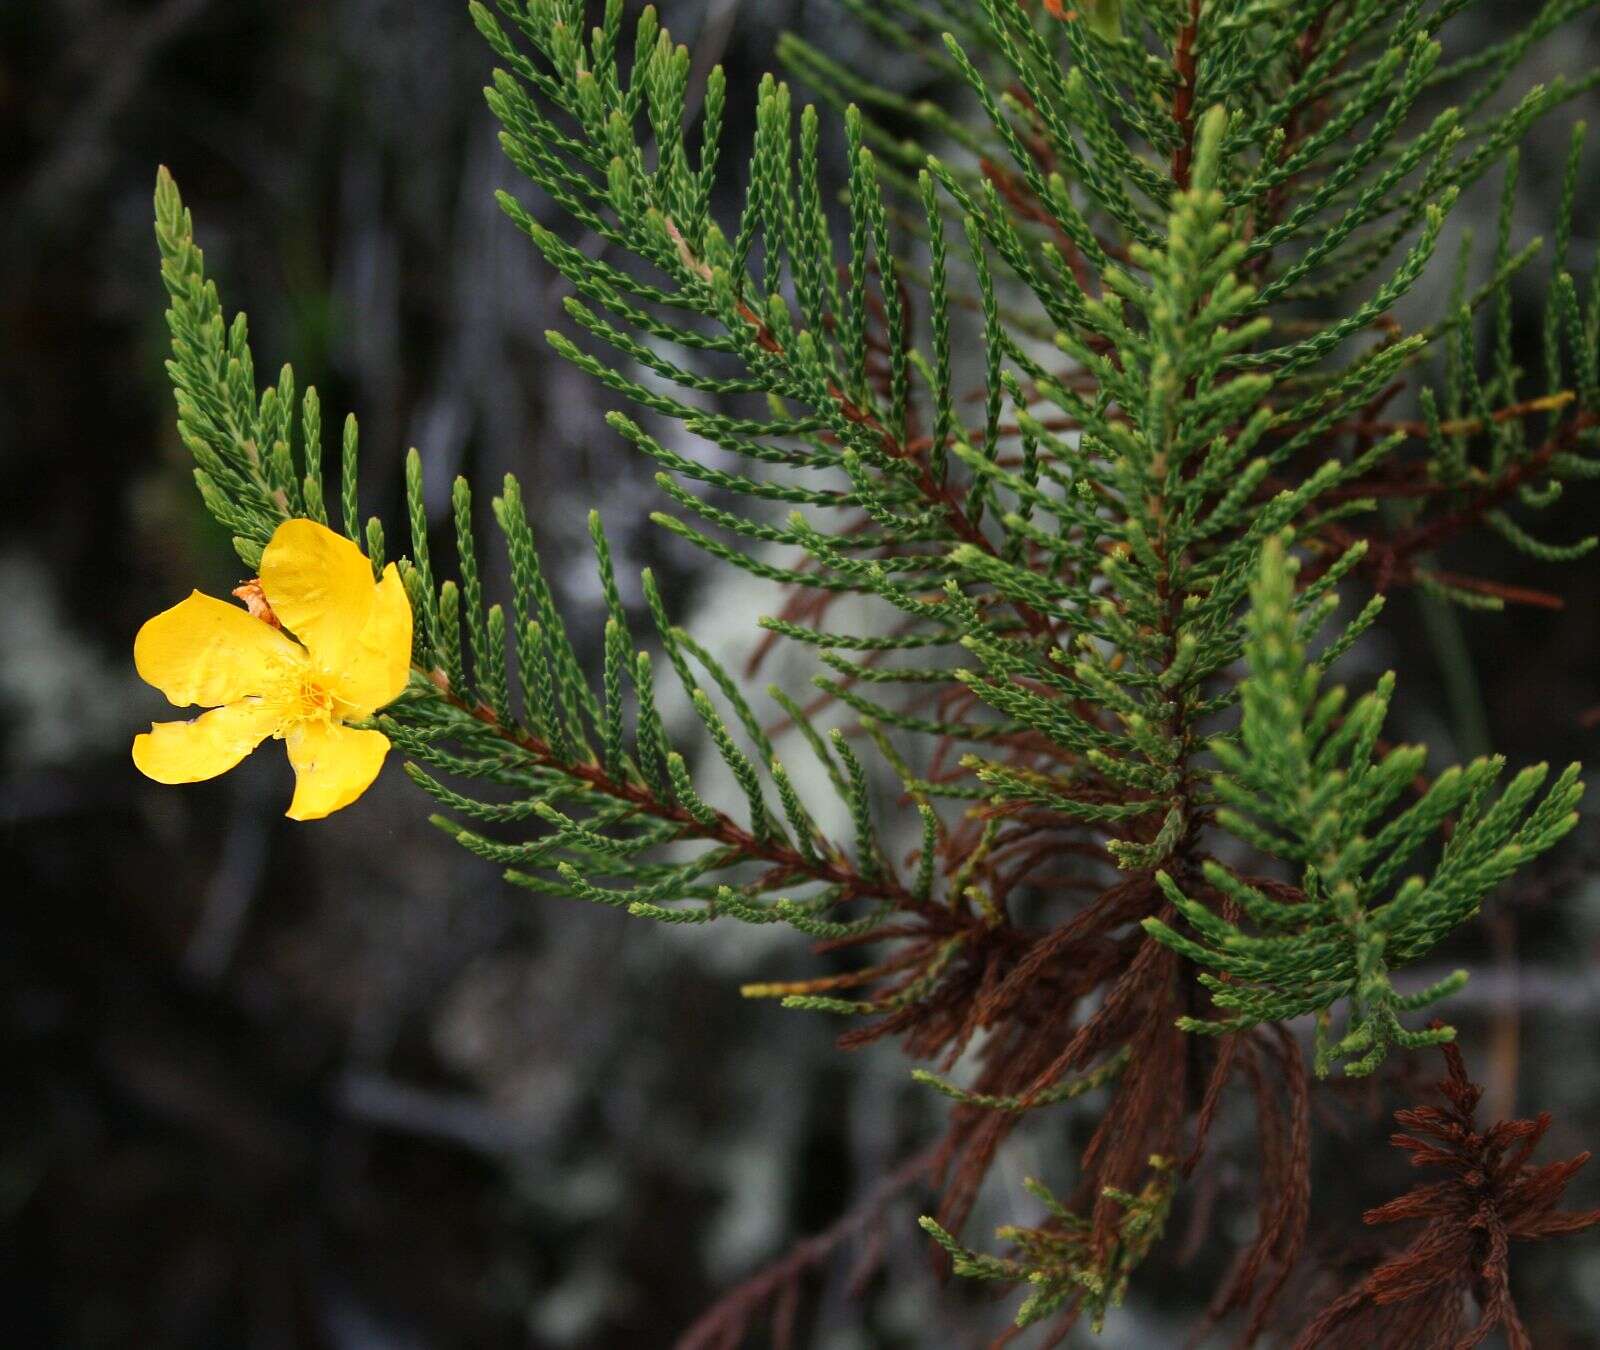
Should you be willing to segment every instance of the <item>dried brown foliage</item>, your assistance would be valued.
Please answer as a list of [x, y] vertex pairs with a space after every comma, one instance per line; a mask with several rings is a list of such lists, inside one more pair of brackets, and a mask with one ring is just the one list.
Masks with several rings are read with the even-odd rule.
[[[1409, 1153], [1412, 1166], [1445, 1169], [1445, 1179], [1420, 1185], [1363, 1215], [1367, 1225], [1420, 1221], [1422, 1229], [1404, 1249], [1381, 1263], [1357, 1286], [1326, 1307], [1298, 1336], [1295, 1350], [1367, 1350], [1376, 1346], [1415, 1347], [1419, 1350], [1467, 1350], [1501, 1329], [1513, 1350], [1531, 1350], [1532, 1342], [1510, 1293], [1510, 1244], [1577, 1232], [1600, 1223], [1600, 1209], [1578, 1212], [1557, 1210], [1567, 1186], [1591, 1155], [1586, 1151], [1563, 1161], [1534, 1166], [1529, 1160], [1551, 1124], [1551, 1115], [1500, 1122], [1479, 1133], [1474, 1116], [1484, 1089], [1470, 1081], [1458, 1048], [1444, 1045], [1448, 1076], [1437, 1085], [1444, 1104], [1397, 1111], [1395, 1118], [1407, 1131], [1393, 1134], [1390, 1142]], [[1477, 1322], [1468, 1327], [1465, 1295], [1470, 1293], [1479, 1310]]]

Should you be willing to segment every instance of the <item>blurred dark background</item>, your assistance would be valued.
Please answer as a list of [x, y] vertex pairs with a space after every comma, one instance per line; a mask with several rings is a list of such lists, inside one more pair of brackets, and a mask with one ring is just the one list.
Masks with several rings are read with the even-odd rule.
[[[9, 521], [0, 548], [0, 857], [10, 898], [0, 904], [0, 1337], [16, 1346], [171, 1348], [664, 1346], [722, 1289], [836, 1217], [937, 1127], [893, 1047], [841, 1058], [827, 1022], [741, 1001], [740, 979], [806, 974], [804, 947], [769, 932], [686, 934], [516, 892], [427, 826], [425, 806], [393, 768], [359, 805], [316, 827], [284, 821], [289, 772], [273, 746], [214, 784], [163, 789], [132, 771], [127, 743], [164, 705], [132, 672], [132, 633], [193, 586], [221, 595], [240, 578], [227, 541], [202, 511], [174, 430], [149, 199], [158, 162], [176, 173], [228, 310], [247, 310], [263, 375], [287, 360], [321, 391], [328, 425], [352, 409], [362, 421], [365, 510], [392, 518], [400, 455], [421, 448], [436, 509], [458, 470], [487, 486], [510, 468], [522, 476], [581, 641], [598, 597], [585, 560], [583, 510], [600, 504], [626, 576], [648, 562], [668, 577], [677, 611], [710, 641], [736, 651], [769, 598], [700, 571], [647, 524], [651, 476], [600, 423], [607, 397], [545, 346], [565, 289], [493, 204], [493, 188], [511, 186], [555, 224], [502, 160], [480, 92], [492, 62], [456, 0], [12, 0], [0, 6], [0, 483]], [[1451, 1015], [1505, 1103], [1556, 1112], [1551, 1158], [1600, 1140], [1600, 895], [1590, 874], [1597, 833], [1587, 822], [1579, 840], [1439, 958], [1476, 971]], [[1465, 616], [1488, 735], [1515, 763], [1598, 752], [1579, 715], [1600, 701], [1600, 566], [1545, 567], [1480, 540], [1460, 562], [1504, 580], [1561, 591], [1567, 608]], [[803, 1343], [829, 1347], [975, 1344], [1003, 1310], [933, 1286], [905, 1206], [891, 1213], [890, 1269], [860, 1301], [847, 1295], [848, 1251], [810, 1281]], [[826, 0], [666, 0], [663, 17], [704, 68], [722, 59], [737, 99], [770, 64], [778, 31], [792, 27], [848, 61], [865, 40]], [[1400, 732], [1430, 740], [1438, 764], [1474, 747], [1473, 715], [1453, 712], [1421, 608], [1402, 596], [1351, 678], [1394, 664], [1406, 673]], [[1539, 1345], [1600, 1345], [1600, 1251], [1590, 1239], [1518, 1267]], [[1358, 1208], [1406, 1183], [1380, 1145], [1388, 1130], [1376, 1100], [1341, 1104], [1334, 1124], [1376, 1159], [1370, 1191], [1346, 1173], [1317, 1193], [1330, 1209], [1312, 1255], [1359, 1237]], [[1102, 1344], [1171, 1345], [1206, 1290], [1207, 1257], [1112, 1322]], [[1563, 120], [1531, 138], [1514, 243], [1548, 230], [1566, 136]], [[1022, 1137], [993, 1182], [998, 1215], [1016, 1215], [1020, 1176], [1055, 1169], [1048, 1131]], [[1592, 24], [1544, 46], [1515, 86], [1598, 59]], [[1598, 489], [1573, 492], [1546, 517], [1545, 535], [1567, 539], [1594, 529]], [[1590, 168], [1581, 198], [1573, 255], [1588, 269], [1599, 202]], [[1522, 7], [1484, 4], [1455, 40], [1485, 41]], [[1542, 272], [1519, 299], [1519, 338], [1536, 339]], [[1493, 184], [1468, 204], [1482, 238], [1492, 237]], [[1584, 1176], [1571, 1200], [1600, 1203], [1600, 1178]], [[874, 69], [904, 84], [916, 74], [876, 60]]]

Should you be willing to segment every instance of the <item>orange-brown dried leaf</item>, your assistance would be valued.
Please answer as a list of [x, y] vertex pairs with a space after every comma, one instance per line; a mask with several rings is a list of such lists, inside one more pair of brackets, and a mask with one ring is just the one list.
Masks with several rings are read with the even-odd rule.
[[[1392, 1135], [1390, 1143], [1408, 1153], [1413, 1166], [1442, 1168], [1452, 1175], [1417, 1187], [1364, 1213], [1367, 1225], [1419, 1221], [1426, 1225], [1407, 1247], [1376, 1267], [1361, 1284], [1330, 1304], [1301, 1332], [1295, 1350], [1338, 1350], [1402, 1343], [1432, 1350], [1468, 1350], [1499, 1329], [1513, 1350], [1531, 1350], [1532, 1343], [1510, 1295], [1509, 1247], [1512, 1241], [1533, 1241], [1600, 1225], [1600, 1209], [1572, 1213], [1556, 1209], [1568, 1184], [1591, 1156], [1586, 1152], [1558, 1162], [1533, 1167], [1528, 1160], [1551, 1125], [1550, 1116], [1501, 1122], [1480, 1133], [1474, 1115], [1483, 1090], [1469, 1080], [1458, 1048], [1444, 1045], [1448, 1076], [1437, 1085], [1445, 1104], [1398, 1111], [1395, 1119], [1409, 1131]], [[1476, 1326], [1464, 1326], [1462, 1294], [1472, 1293], [1480, 1313]]]

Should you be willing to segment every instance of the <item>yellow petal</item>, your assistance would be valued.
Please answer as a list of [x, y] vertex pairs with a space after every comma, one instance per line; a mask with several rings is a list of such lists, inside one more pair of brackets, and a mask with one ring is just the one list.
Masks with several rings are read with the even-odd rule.
[[238, 607], [196, 591], [186, 599], [143, 624], [133, 646], [136, 667], [142, 678], [162, 691], [174, 705], [214, 706], [265, 693], [305, 665], [305, 651], [281, 632]]
[[405, 685], [410, 660], [411, 618], [409, 602], [394, 565], [386, 567], [381, 585], [373, 580], [370, 562], [353, 542], [306, 518], [281, 523], [264, 551], [261, 566], [261, 587], [278, 618], [303, 642], [323, 683], [349, 706], [351, 719], [365, 716], [397, 697]]
[[376, 588], [370, 617], [353, 645], [346, 650], [342, 668], [325, 672], [329, 689], [349, 706], [348, 720], [360, 720], [396, 699], [406, 687], [410, 671], [413, 619], [409, 600], [394, 563], [386, 567], [381, 581]]
[[159, 782], [171, 784], [201, 781], [220, 775], [235, 766], [277, 727], [280, 714], [276, 708], [258, 699], [246, 699], [212, 710], [191, 721], [154, 723], [150, 732], [136, 736], [132, 750], [135, 765], [143, 774]]
[[297, 779], [296, 791], [286, 815], [295, 820], [319, 819], [350, 804], [365, 791], [377, 775], [389, 748], [389, 741], [381, 732], [355, 729], [330, 721], [308, 720], [296, 725], [286, 736], [287, 751]]

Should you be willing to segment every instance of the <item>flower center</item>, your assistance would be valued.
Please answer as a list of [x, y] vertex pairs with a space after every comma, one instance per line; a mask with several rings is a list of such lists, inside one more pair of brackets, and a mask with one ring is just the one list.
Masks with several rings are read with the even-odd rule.
[[296, 720], [330, 720], [334, 719], [335, 701], [334, 695], [311, 677], [302, 677], [294, 702], [295, 706], [294, 713]]

